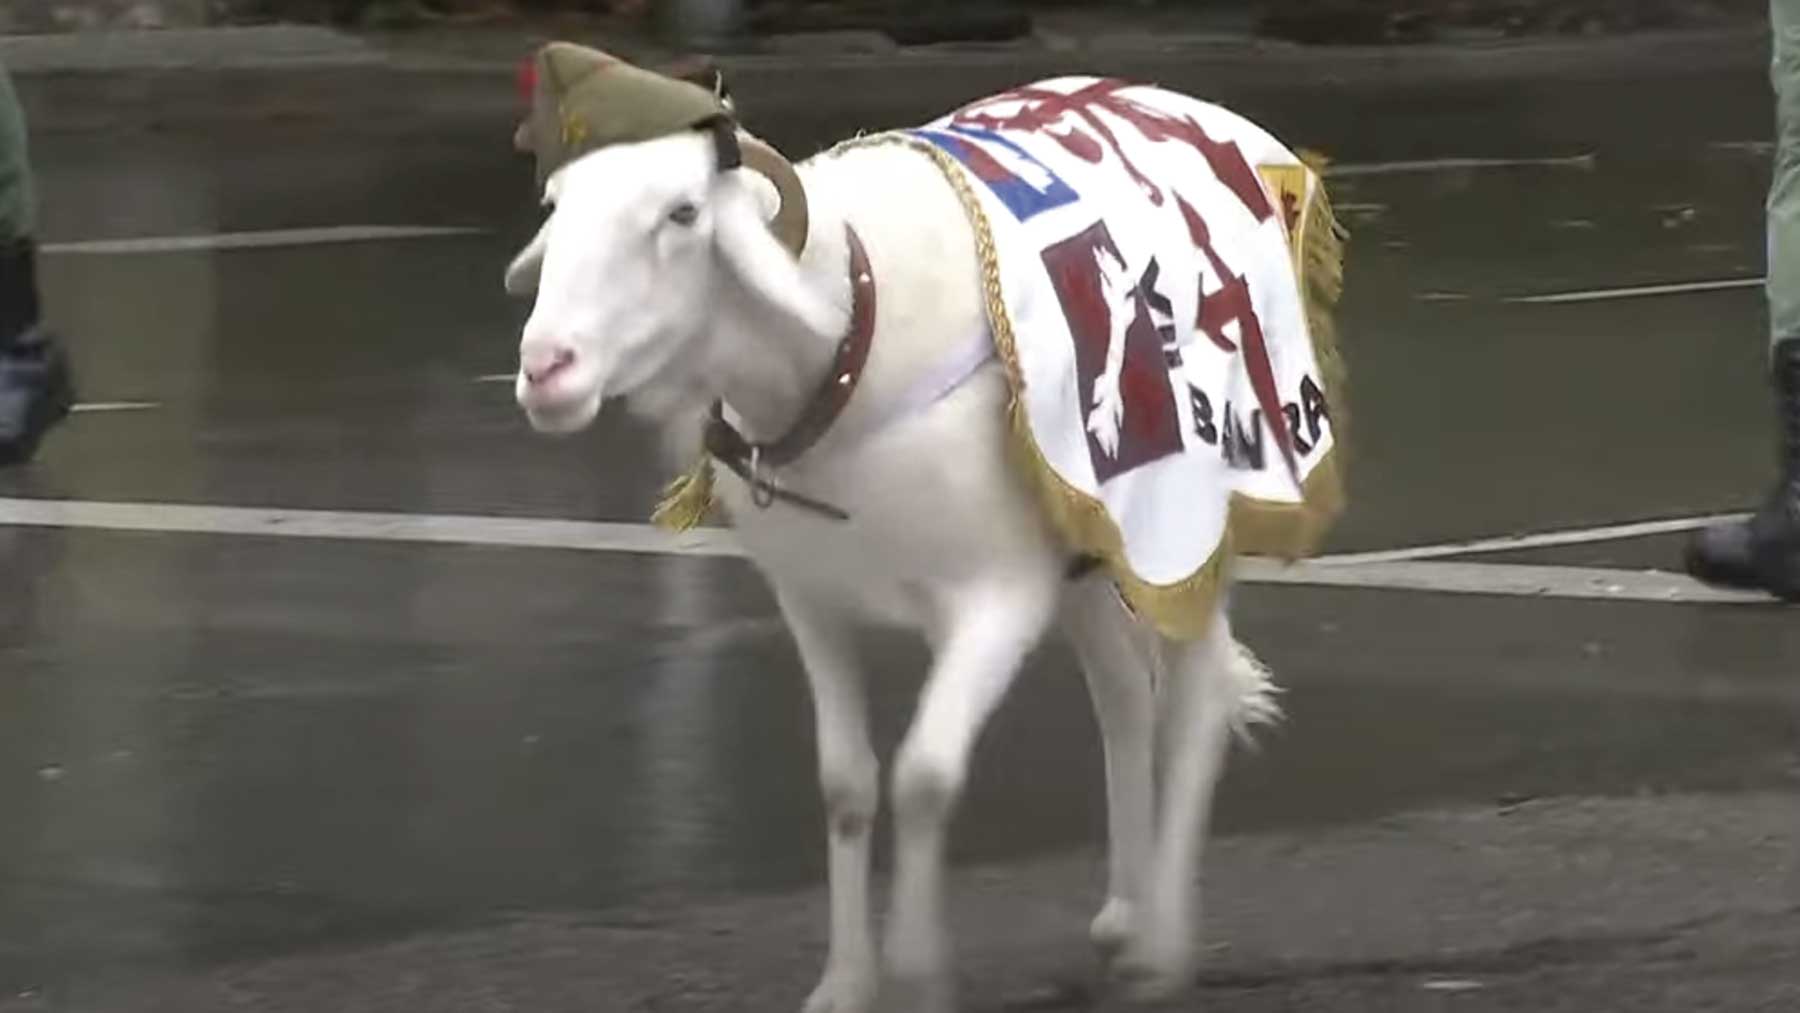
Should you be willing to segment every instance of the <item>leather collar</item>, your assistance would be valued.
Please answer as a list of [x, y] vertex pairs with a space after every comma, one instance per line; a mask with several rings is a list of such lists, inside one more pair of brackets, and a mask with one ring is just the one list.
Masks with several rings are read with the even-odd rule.
[[867, 253], [856, 231], [846, 223], [852, 303], [850, 327], [840, 342], [832, 366], [794, 425], [780, 438], [768, 444], [753, 444], [725, 419], [722, 401], [714, 401], [704, 439], [706, 451], [750, 484], [753, 502], [764, 509], [778, 499], [800, 508], [839, 520], [848, 520], [848, 514], [837, 507], [782, 488], [769, 477], [769, 472], [794, 462], [814, 447], [840, 416], [853, 395], [869, 358], [876, 318], [876, 289]]

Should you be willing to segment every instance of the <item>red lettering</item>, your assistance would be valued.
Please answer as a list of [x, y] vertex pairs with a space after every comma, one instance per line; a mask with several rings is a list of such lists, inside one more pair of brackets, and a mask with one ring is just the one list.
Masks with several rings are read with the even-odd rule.
[[[998, 129], [1045, 130], [1068, 151], [1091, 164], [1100, 161], [1102, 143], [1111, 150], [1154, 205], [1162, 206], [1165, 194], [1126, 157], [1116, 136], [1097, 114], [1101, 109], [1123, 119], [1152, 142], [1171, 140], [1188, 145], [1202, 155], [1215, 175], [1261, 223], [1276, 213], [1262, 185], [1234, 141], [1215, 142], [1192, 117], [1175, 117], [1120, 95], [1131, 83], [1107, 78], [1067, 94], [1031, 87], [1016, 89], [964, 109], [955, 116], [955, 123]], [[1071, 114], [1101, 139], [1097, 141], [1072, 125], [1060, 130], [1049, 129]], [[1010, 116], [977, 111], [1004, 102], [1018, 102], [1021, 108]]]
[[[1255, 313], [1250, 291], [1244, 278], [1231, 272], [1212, 245], [1209, 226], [1191, 206], [1177, 194], [1176, 200], [1195, 246], [1207, 259], [1220, 283], [1219, 291], [1207, 293], [1201, 280], [1197, 326], [1220, 350], [1241, 352], [1264, 420], [1268, 423], [1288, 467], [1298, 484], [1299, 473], [1291, 434], [1288, 429], [1260, 322]], [[1224, 327], [1234, 321], [1238, 324], [1242, 347], [1235, 345], [1224, 332]]]

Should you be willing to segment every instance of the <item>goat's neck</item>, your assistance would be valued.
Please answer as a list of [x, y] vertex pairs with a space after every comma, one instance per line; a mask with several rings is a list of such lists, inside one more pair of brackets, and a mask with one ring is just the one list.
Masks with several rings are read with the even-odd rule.
[[841, 218], [826, 222], [815, 217], [801, 264], [803, 282], [831, 305], [842, 309], [842, 320], [829, 337], [806, 331], [752, 293], [739, 288], [723, 304], [711, 341], [710, 386], [738, 418], [745, 436], [754, 443], [773, 442], [790, 430], [815, 395], [832, 365], [840, 341], [850, 324], [853, 291], [848, 274], [848, 247]]

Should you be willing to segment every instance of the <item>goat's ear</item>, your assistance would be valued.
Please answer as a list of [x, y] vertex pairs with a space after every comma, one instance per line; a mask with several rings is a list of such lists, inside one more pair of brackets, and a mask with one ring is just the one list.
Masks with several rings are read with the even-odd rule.
[[[548, 217], [532, 239], [513, 259], [505, 272], [504, 287], [507, 293], [514, 296], [523, 296], [534, 293], [538, 285], [548, 237], [549, 221]], [[563, 178], [559, 169], [549, 177], [545, 184], [542, 200], [544, 206], [553, 208], [559, 199]]]
[[747, 168], [737, 174], [748, 190], [766, 227], [773, 222], [781, 207], [781, 196], [774, 183], [766, 176], [752, 169]]
[[811, 290], [794, 255], [771, 233], [753, 188], [741, 170], [721, 174], [715, 187], [715, 242], [725, 264], [733, 271], [744, 288], [755, 297], [817, 335], [830, 337], [841, 327], [843, 311]]
[[504, 280], [505, 291], [511, 296], [526, 296], [535, 292], [538, 287], [550, 224], [548, 218], [527, 245], [517, 254], [506, 269]]

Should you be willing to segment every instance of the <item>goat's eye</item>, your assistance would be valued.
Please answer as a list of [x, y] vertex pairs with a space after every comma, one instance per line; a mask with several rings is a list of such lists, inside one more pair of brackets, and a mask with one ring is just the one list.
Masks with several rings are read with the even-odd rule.
[[699, 208], [691, 202], [684, 201], [671, 209], [668, 215], [669, 220], [678, 225], [685, 227], [694, 225], [699, 215]]

